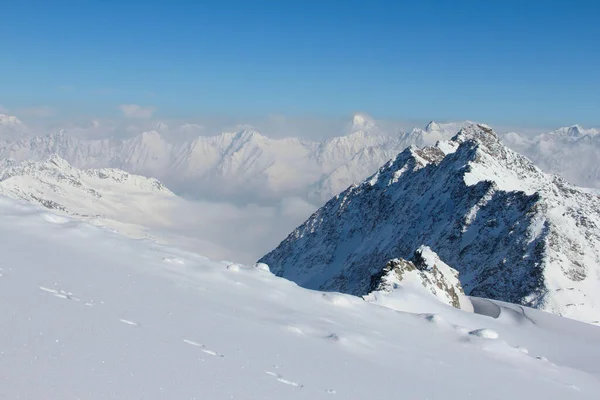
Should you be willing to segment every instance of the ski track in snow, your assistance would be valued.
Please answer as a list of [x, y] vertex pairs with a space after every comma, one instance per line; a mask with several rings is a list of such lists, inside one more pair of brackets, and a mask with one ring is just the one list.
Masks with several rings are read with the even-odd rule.
[[73, 293], [58, 289], [53, 289], [42, 286], [39, 286], [39, 289], [45, 292], [51, 293], [54, 296], [58, 298], [66, 299], [71, 300], [78, 302], [80, 301], [80, 299], [74, 296]]

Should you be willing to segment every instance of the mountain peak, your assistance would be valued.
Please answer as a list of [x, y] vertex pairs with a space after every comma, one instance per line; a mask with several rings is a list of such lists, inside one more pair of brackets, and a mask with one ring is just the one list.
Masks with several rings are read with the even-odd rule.
[[53, 154], [48, 155], [41, 163], [46, 165], [51, 164], [59, 168], [60, 169], [68, 169], [73, 167], [63, 158], [57, 154], [55, 153], [51, 153]]
[[425, 128], [425, 131], [429, 133], [433, 131], [439, 131], [441, 130], [441, 126], [436, 122], [432, 120], [432, 121], [429, 122]]
[[235, 139], [245, 141], [249, 141], [257, 139], [260, 139], [265, 138], [259, 132], [254, 129], [250, 127], [246, 127], [240, 131], [235, 134]]
[[164, 122], [160, 121], [157, 121], [154, 125], [154, 130], [160, 131], [161, 130], [167, 130], [169, 129], [169, 125]]
[[578, 137], [582, 135], [582, 131], [583, 131], [582, 127], [579, 125], [572, 125], [574, 126], [570, 126], [567, 131], [567, 135], [571, 137]]
[[490, 126], [484, 124], [476, 123], [470, 123], [461, 128], [460, 130], [451, 140], [456, 142], [461, 143], [472, 140], [482, 143], [486, 145], [495, 144], [500, 145], [500, 139], [499, 137]]
[[579, 139], [587, 135], [591, 136], [595, 136], [600, 133], [600, 130], [591, 128], [587, 129], [582, 126], [578, 124], [560, 128], [541, 136], [552, 137], [561, 137], [569, 139]]
[[156, 130], [149, 130], [151, 131], [146, 131], [142, 132], [141, 137], [147, 139], [153, 138], [162, 140], [162, 137], [160, 133]]

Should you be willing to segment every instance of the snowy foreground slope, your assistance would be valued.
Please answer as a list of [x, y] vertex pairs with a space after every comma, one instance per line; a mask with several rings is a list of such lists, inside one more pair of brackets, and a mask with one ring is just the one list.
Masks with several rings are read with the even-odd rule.
[[274, 250], [259, 261], [270, 264], [273, 272], [309, 288], [365, 295], [369, 292], [371, 281], [392, 258], [409, 259], [420, 246], [427, 245], [448, 265], [459, 271], [465, 293], [530, 306], [591, 323], [600, 323], [600, 197], [571, 185], [560, 177], [545, 174], [526, 158], [505, 147], [490, 127], [473, 124], [464, 128], [451, 140], [420, 149], [411, 146], [361, 184], [355, 185], [332, 199], [295, 230]]
[[143, 240], [128, 239], [80, 221], [74, 221], [0, 196], [0, 399], [365, 399], [471, 399], [596, 399], [600, 390], [600, 328], [540, 312], [473, 298], [475, 309], [498, 318], [465, 312], [407, 291], [398, 304], [424, 314], [400, 312], [347, 295], [309, 291], [259, 268], [212, 262], [203, 257]]

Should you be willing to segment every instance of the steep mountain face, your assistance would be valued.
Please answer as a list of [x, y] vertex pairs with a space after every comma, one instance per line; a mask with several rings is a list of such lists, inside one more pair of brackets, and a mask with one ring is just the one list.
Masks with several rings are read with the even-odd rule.
[[0, 158], [10, 158], [18, 161], [31, 160], [39, 161], [51, 154], [57, 154], [78, 168], [118, 168], [132, 173], [156, 177], [179, 192], [201, 193], [219, 197], [250, 193], [269, 199], [292, 195], [304, 197], [320, 203], [373, 173], [383, 164], [409, 145], [431, 144], [440, 139], [451, 137], [444, 125], [432, 123], [425, 129], [418, 129], [397, 135], [390, 135], [380, 129], [374, 120], [365, 114], [355, 114], [344, 135], [321, 142], [313, 142], [296, 138], [274, 139], [268, 138], [251, 129], [209, 137], [200, 136], [189, 142], [173, 145], [160, 134], [164, 124], [157, 125], [156, 129], [125, 140], [106, 139], [98, 140], [83, 140], [72, 137], [64, 131], [26, 139], [0, 141]]
[[392, 258], [409, 259], [421, 245], [428, 246], [460, 273], [461, 282], [466, 294], [526, 305], [588, 322], [600, 321], [600, 200], [598, 196], [573, 186], [559, 177], [545, 174], [527, 159], [502, 145], [497, 135], [486, 125], [469, 124], [448, 141], [424, 148], [409, 147], [363, 183], [351, 187], [331, 200], [294, 231], [275, 249], [260, 260], [270, 266], [273, 272], [308, 288], [339, 291], [359, 295], [368, 294], [373, 276], [377, 276]]
[[545, 171], [559, 174], [572, 183], [582, 186], [600, 188], [600, 166], [598, 162], [600, 155], [600, 129], [586, 129], [578, 125], [574, 125], [570, 127], [564, 127], [548, 133], [544, 133], [531, 138], [512, 132], [502, 135], [502, 141], [511, 148], [525, 155], [537, 165]]

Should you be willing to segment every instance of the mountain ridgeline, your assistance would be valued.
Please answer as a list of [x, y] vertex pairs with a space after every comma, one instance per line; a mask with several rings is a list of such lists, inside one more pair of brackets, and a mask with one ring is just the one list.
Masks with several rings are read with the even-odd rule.
[[409, 145], [421, 146], [434, 143], [438, 140], [450, 138], [457, 123], [443, 124], [431, 123], [424, 129], [419, 128], [396, 134], [385, 132], [369, 117], [363, 114], [356, 114], [348, 125], [343, 136], [333, 137], [324, 141], [311, 141], [293, 137], [278, 139], [269, 138], [250, 128], [243, 129], [238, 132], [228, 132], [215, 136], [200, 136], [184, 143], [174, 143], [159, 129], [145, 132], [130, 138], [83, 139], [70, 135], [68, 131], [59, 131], [48, 134], [16, 139], [14, 132], [25, 130], [22, 123], [13, 117], [0, 118], [0, 157], [23, 161], [29, 160], [40, 161], [55, 153], [77, 168], [116, 168], [132, 173], [156, 178], [179, 194], [230, 199], [238, 197], [254, 200], [277, 200], [287, 196], [301, 196], [320, 205], [334, 195], [375, 172], [382, 164], [391, 159]]
[[273, 272], [309, 288], [365, 295], [369, 293], [372, 281], [392, 259], [408, 259], [423, 245], [428, 246], [443, 260], [458, 271], [465, 293], [529, 306], [587, 322], [598, 323], [600, 315], [600, 198], [568, 183], [559, 176], [544, 173], [526, 158], [504, 146], [491, 128], [481, 124], [468, 124], [449, 140], [424, 148], [409, 147], [363, 182], [352, 186], [329, 201], [260, 261], [268, 264]]

